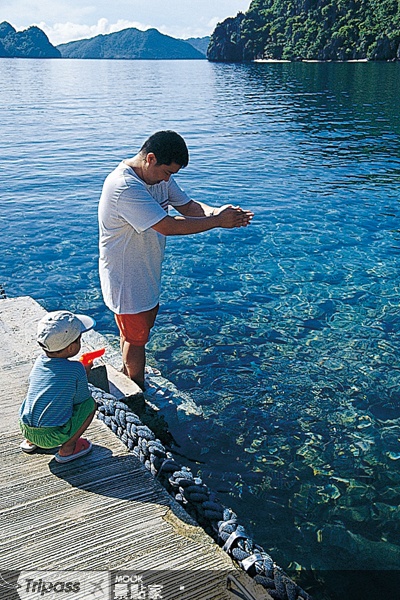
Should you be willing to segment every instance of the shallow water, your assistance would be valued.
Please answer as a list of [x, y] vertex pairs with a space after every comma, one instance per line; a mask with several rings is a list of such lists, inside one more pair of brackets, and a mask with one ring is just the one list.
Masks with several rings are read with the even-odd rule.
[[1, 280], [9, 296], [31, 295], [49, 310], [66, 307], [95, 316], [99, 330], [117, 343], [113, 317], [102, 303], [97, 272], [97, 203], [104, 177], [123, 158], [133, 155], [148, 134], [162, 128], [176, 129], [187, 139], [192, 161], [176, 178], [192, 197], [214, 205], [236, 203], [256, 212], [251, 227], [238, 231], [217, 230], [192, 237], [169, 239], [164, 271], [162, 307], [149, 347], [149, 362], [203, 408], [204, 418], [189, 419], [184, 428], [189, 443], [180, 450], [199, 462], [192, 465], [229, 506], [235, 509], [244, 525], [283, 568], [323, 570], [345, 569], [400, 570], [399, 521], [400, 486], [399, 265], [400, 258], [399, 197], [400, 167], [399, 64], [277, 64], [217, 65], [202, 61], [136, 61], [0, 60], [1, 151]]

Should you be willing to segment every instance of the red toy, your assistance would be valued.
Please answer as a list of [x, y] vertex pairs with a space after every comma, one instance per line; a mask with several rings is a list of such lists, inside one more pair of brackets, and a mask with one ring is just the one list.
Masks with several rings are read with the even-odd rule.
[[80, 358], [79, 359], [81, 363], [85, 366], [86, 366], [93, 362], [93, 360], [100, 357], [104, 355], [105, 351], [105, 347], [101, 349], [89, 352], [82, 354]]

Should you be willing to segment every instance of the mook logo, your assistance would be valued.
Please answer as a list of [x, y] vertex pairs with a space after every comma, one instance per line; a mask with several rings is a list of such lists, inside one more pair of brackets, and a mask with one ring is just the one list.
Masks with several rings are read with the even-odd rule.
[[94, 600], [108, 600], [108, 576], [102, 572], [70, 571], [21, 571], [18, 580], [18, 592], [20, 600], [86, 600], [90, 597]]

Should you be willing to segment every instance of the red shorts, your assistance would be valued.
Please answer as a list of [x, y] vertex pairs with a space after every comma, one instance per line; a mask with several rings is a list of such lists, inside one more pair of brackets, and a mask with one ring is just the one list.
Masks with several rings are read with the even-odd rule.
[[153, 326], [160, 306], [158, 305], [150, 310], [135, 314], [115, 314], [115, 319], [119, 329], [122, 338], [129, 343], [135, 346], [145, 346], [149, 339], [150, 330]]

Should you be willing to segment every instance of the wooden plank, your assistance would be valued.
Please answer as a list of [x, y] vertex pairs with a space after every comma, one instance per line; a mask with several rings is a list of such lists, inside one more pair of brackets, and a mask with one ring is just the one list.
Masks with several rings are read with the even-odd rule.
[[74, 462], [62, 465], [54, 460], [54, 451], [39, 451], [32, 455], [23, 454], [18, 447], [21, 438], [18, 425], [18, 410], [27, 388], [27, 377], [39, 350], [35, 341], [36, 323], [46, 311], [30, 298], [0, 299], [0, 403], [2, 414], [0, 425], [2, 440], [0, 451], [0, 466], [2, 475], [0, 483], [0, 569], [47, 571], [51, 570], [102, 571], [159, 571], [163, 577], [178, 575], [185, 590], [184, 599], [227, 599], [232, 597], [227, 590], [227, 574], [242, 577], [227, 556], [184, 511], [109, 429], [96, 419], [87, 432], [94, 445], [92, 453]]

